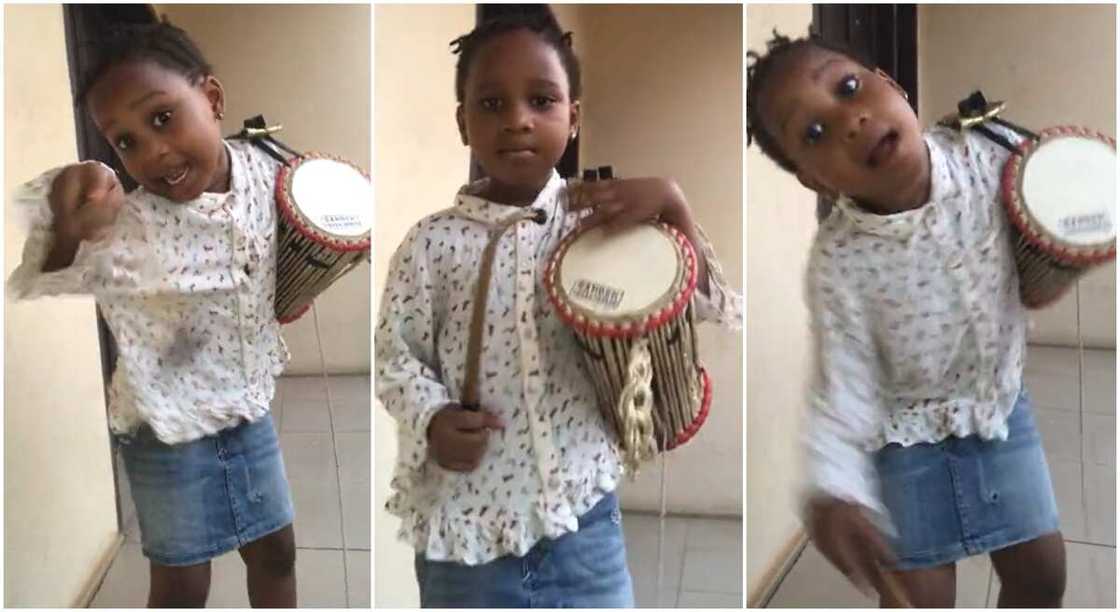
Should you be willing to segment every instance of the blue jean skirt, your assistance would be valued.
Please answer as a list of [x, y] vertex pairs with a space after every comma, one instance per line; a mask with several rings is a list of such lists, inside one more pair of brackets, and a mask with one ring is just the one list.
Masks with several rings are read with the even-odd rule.
[[985, 441], [974, 435], [963, 438], [952, 437], [935, 444], [919, 444], [907, 447], [892, 443], [876, 454], [875, 461], [882, 488], [883, 500], [898, 533], [891, 541], [897, 559], [896, 570], [905, 570], [935, 567], [1025, 542], [1059, 530], [1059, 519], [1049, 471], [1028, 396], [1023, 390], [1008, 418], [1009, 439]]
[[143, 426], [133, 435], [114, 435], [124, 463], [137, 513], [144, 555], [158, 565], [179, 566], [199, 564], [242, 546], [291, 524], [294, 518], [293, 504], [276, 433], [271, 416], [267, 414], [253, 423], [245, 422], [211, 436], [183, 444], [168, 445], [158, 440], [149, 427]]
[[630, 608], [634, 606], [632, 582], [628, 567], [617, 495], [609, 493], [578, 519], [578, 530], [555, 539], [542, 539], [522, 557], [508, 555], [480, 565], [470, 566], [454, 562], [430, 561], [420, 554], [414, 558], [422, 608]]

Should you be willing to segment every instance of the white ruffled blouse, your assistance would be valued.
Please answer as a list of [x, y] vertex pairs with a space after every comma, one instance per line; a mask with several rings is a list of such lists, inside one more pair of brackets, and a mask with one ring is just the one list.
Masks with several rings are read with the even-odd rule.
[[[461, 473], [445, 470], [428, 457], [426, 431], [431, 417], [449, 402], [457, 401], [461, 392], [474, 289], [490, 225], [526, 212], [522, 208], [497, 204], [477, 197], [483, 184], [467, 186], [455, 197], [455, 207], [423, 219], [411, 230], [391, 260], [375, 335], [377, 395], [398, 424], [398, 455], [387, 510], [403, 519], [399, 535], [430, 560], [450, 560], [474, 566], [506, 554], [523, 555], [541, 538], [555, 538], [578, 529], [577, 518], [617, 486], [622, 470], [619, 448], [597, 406], [595, 390], [584, 368], [580, 346], [554, 312], [541, 283], [547, 260], [562, 238], [576, 227], [579, 215], [567, 212], [565, 182], [555, 174], [530, 207], [544, 211], [545, 223], [519, 222], [504, 234], [496, 251], [486, 313], [481, 366], [480, 403], [505, 423], [505, 432], [491, 432], [486, 453], [475, 472]], [[710, 244], [699, 246], [710, 266], [710, 296], [696, 298], [697, 317], [738, 326], [742, 316], [742, 299], [724, 285]]]
[[1007, 439], [1006, 421], [1021, 390], [1027, 320], [1021, 301], [1008, 220], [1000, 202], [1000, 173], [1009, 152], [980, 135], [937, 128], [925, 134], [931, 162], [931, 192], [929, 201], [918, 209], [885, 216], [868, 213], [844, 197], [819, 228], [811, 253], [807, 277], [807, 295], [816, 347], [815, 379], [809, 392], [808, 455], [809, 494], [821, 493], [861, 504], [886, 519], [871, 454], [892, 442], [905, 446], [976, 434], [985, 439]]
[[7, 281], [10, 295], [18, 300], [63, 294], [93, 294], [120, 350], [109, 392], [109, 423], [115, 433], [131, 433], [146, 422], [161, 441], [171, 444], [188, 442], [236, 425], [243, 420], [254, 421], [269, 411], [277, 377], [289, 359], [274, 313], [277, 238], [274, 191], [277, 163], [247, 143], [227, 143], [231, 164], [230, 192], [222, 194], [205, 193], [191, 202], [175, 203], [139, 188], [129, 194], [109, 237], [97, 243], [82, 242], [71, 266], [49, 273], [41, 272], [53, 243], [52, 214], [47, 200], [52, 182], [62, 168], [54, 169], [19, 187], [13, 197], [16, 210], [31, 220], [21, 262]]

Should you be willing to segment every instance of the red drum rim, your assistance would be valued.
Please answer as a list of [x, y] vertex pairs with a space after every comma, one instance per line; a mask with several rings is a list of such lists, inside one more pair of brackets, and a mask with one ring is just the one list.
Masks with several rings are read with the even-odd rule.
[[660, 222], [648, 222], [653, 226], [667, 233], [678, 247], [686, 266], [686, 279], [676, 296], [667, 305], [640, 319], [622, 323], [598, 321], [592, 318], [582, 309], [569, 303], [565, 299], [558, 279], [560, 264], [569, 247], [584, 233], [594, 228], [587, 227], [576, 230], [563, 239], [549, 260], [544, 278], [544, 284], [550, 300], [559, 316], [566, 325], [586, 334], [599, 337], [626, 338], [641, 336], [674, 320], [688, 307], [697, 284], [698, 268], [694, 249], [685, 235], [675, 228]]
[[1034, 246], [1061, 263], [1074, 266], [1089, 266], [1116, 259], [1115, 239], [1108, 247], [1072, 247], [1056, 243], [1042, 230], [1023, 202], [1019, 187], [1023, 164], [1042, 143], [1057, 138], [1075, 136], [1099, 140], [1115, 149], [1115, 139], [1094, 130], [1077, 126], [1058, 126], [1041, 131], [1039, 142], [1027, 140], [1020, 145], [1018, 153], [1012, 155], [1004, 165], [1001, 181], [1002, 200], [1009, 217], [1022, 236]]
[[335, 156], [313, 152], [298, 158], [294, 158], [280, 168], [276, 184], [276, 200], [279, 208], [287, 223], [307, 239], [315, 243], [327, 246], [333, 250], [343, 252], [366, 251], [370, 249], [371, 243], [370, 232], [366, 232], [365, 237], [358, 240], [344, 240], [318, 230], [311, 226], [290, 199], [292, 177], [299, 166], [306, 162], [314, 160], [331, 160], [345, 164], [355, 169], [369, 182], [369, 174], [357, 165], [345, 159]]
[[706, 370], [701, 366], [697, 366], [700, 372], [703, 389], [703, 397], [700, 411], [689, 426], [677, 434], [665, 450], [668, 451], [683, 445], [692, 439], [700, 429], [705, 422], [709, 414], [713, 396], [711, 380]]
[[310, 302], [292, 314], [286, 317], [278, 317], [277, 320], [281, 325], [292, 323], [300, 318], [310, 310], [312, 303]]

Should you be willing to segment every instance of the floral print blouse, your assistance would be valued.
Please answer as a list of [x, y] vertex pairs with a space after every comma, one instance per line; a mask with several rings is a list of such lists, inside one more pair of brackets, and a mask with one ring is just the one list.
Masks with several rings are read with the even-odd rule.
[[808, 460], [810, 493], [822, 493], [861, 504], [884, 518], [871, 453], [889, 444], [909, 445], [977, 434], [984, 439], [1007, 439], [1006, 421], [1021, 390], [1027, 320], [1021, 303], [1009, 221], [1000, 202], [1000, 173], [1009, 152], [980, 135], [937, 128], [924, 134], [932, 165], [930, 201], [915, 210], [876, 216], [844, 197], [820, 227], [811, 252], [807, 277], [807, 295], [816, 347], [816, 369], [809, 395]]
[[[506, 231], [496, 249], [482, 341], [480, 404], [503, 420], [506, 430], [491, 432], [488, 448], [477, 470], [467, 473], [447, 471], [428, 458], [426, 430], [432, 416], [461, 393], [474, 289], [490, 228], [527, 211], [478, 198], [483, 183], [467, 186], [455, 197], [455, 207], [427, 217], [413, 227], [391, 260], [375, 335], [377, 395], [398, 424], [398, 455], [387, 509], [402, 519], [400, 536], [429, 559], [481, 564], [506, 554], [523, 555], [541, 538], [555, 538], [578, 529], [577, 518], [617, 486], [622, 470], [619, 448], [597, 405], [594, 387], [585, 371], [580, 346], [554, 312], [541, 282], [548, 259], [562, 238], [576, 227], [579, 215], [567, 212], [565, 182], [555, 173], [530, 207], [544, 212], [544, 223], [520, 222]], [[711, 295], [695, 298], [698, 318], [741, 325], [742, 299], [724, 285], [710, 244], [699, 246], [710, 265]]]
[[109, 237], [97, 243], [82, 242], [71, 266], [48, 274], [41, 271], [53, 241], [51, 210], [47, 201], [52, 182], [62, 168], [52, 170], [21, 186], [14, 195], [15, 209], [30, 219], [30, 229], [20, 264], [7, 281], [10, 294], [19, 300], [59, 294], [93, 294], [118, 345], [119, 356], [109, 391], [110, 428], [125, 435], [146, 423], [160, 440], [168, 444], [185, 443], [263, 416], [269, 411], [276, 380], [289, 359], [274, 313], [277, 239], [274, 188], [278, 163], [245, 142], [226, 143], [231, 163], [230, 191], [222, 194], [205, 193], [191, 202], [176, 203], [138, 188], [128, 195]]

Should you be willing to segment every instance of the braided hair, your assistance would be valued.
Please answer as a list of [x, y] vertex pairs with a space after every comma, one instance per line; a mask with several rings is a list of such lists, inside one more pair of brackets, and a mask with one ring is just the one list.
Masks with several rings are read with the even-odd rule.
[[450, 43], [452, 53], [458, 55], [455, 78], [455, 92], [457, 102], [462, 103], [465, 97], [465, 86], [471, 63], [484, 44], [500, 35], [517, 30], [527, 30], [538, 35], [557, 52], [569, 80], [569, 95], [572, 100], [579, 100], [581, 95], [580, 65], [572, 47], [572, 33], [563, 31], [546, 5], [542, 11], [540, 5], [506, 5], [502, 13], [481, 23], [470, 32], [457, 38]]
[[198, 79], [213, 74], [213, 69], [185, 31], [173, 25], [166, 18], [156, 23], [116, 23], [99, 37], [93, 50], [96, 58], [94, 65], [76, 91], [75, 102], [82, 105], [93, 86], [112, 68], [123, 63], [135, 61], [152, 61], [183, 76], [192, 83]]
[[760, 95], [767, 81], [774, 71], [779, 59], [791, 55], [799, 50], [816, 49], [833, 52], [844, 56], [862, 65], [870, 68], [870, 63], [852, 50], [822, 39], [818, 34], [810, 32], [806, 37], [794, 39], [784, 36], [773, 30], [773, 38], [766, 42], [767, 51], [763, 54], [748, 50], [746, 124], [748, 147], [754, 140], [764, 154], [788, 172], [796, 173], [796, 166], [781, 149], [776, 137], [767, 130], [760, 116], [759, 103]]

